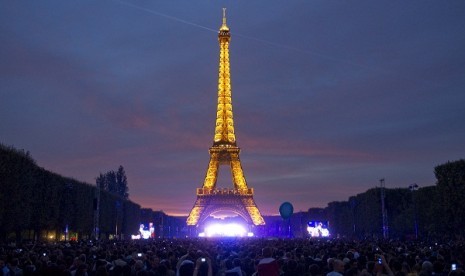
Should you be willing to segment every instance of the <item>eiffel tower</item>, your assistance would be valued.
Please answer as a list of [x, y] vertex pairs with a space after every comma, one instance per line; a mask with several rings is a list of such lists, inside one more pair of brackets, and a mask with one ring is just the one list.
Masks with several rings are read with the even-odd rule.
[[[225, 9], [223, 9], [223, 21], [218, 34], [220, 50], [217, 112], [213, 146], [209, 148], [210, 159], [203, 186], [202, 188], [197, 188], [197, 199], [187, 219], [187, 225], [193, 226], [202, 222], [212, 214], [219, 211], [229, 211], [237, 214], [246, 220], [248, 224], [261, 225], [265, 225], [265, 222], [258, 209], [253, 198], [254, 190], [247, 185], [239, 158], [240, 148], [237, 147], [234, 127], [231, 92], [229, 56], [230, 31], [226, 23]], [[229, 165], [231, 170], [232, 177], [232, 181], [234, 185], [234, 189], [217, 189], [216, 184], [220, 165]]]

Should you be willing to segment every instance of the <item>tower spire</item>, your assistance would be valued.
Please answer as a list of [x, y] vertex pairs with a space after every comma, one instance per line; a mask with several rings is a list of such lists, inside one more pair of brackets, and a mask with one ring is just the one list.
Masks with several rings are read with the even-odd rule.
[[230, 34], [228, 26], [226, 24], [226, 9], [223, 7], [223, 23], [219, 31], [218, 37], [220, 49], [219, 69], [218, 88], [218, 98], [217, 113], [214, 138], [214, 145], [226, 144], [236, 146], [236, 139], [234, 130], [234, 126], [232, 105], [231, 90], [230, 71], [229, 52]]

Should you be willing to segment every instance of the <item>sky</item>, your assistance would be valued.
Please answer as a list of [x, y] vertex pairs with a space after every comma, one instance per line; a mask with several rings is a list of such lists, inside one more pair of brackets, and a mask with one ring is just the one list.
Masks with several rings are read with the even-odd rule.
[[[0, 1], [0, 143], [29, 151], [40, 167], [93, 185], [98, 174], [124, 166], [128, 180], [130, 199], [143, 207], [163, 211], [171, 215], [187, 215], [195, 203], [195, 192], [203, 183], [210, 156], [207, 149], [212, 146], [216, 112], [219, 50], [217, 32], [221, 24], [222, 8], [227, 7], [227, 20], [231, 33], [230, 56], [233, 106], [237, 143], [241, 150], [241, 162], [248, 185], [255, 190], [254, 199], [263, 215], [277, 214], [281, 203], [292, 202], [295, 211], [324, 206], [333, 201], [343, 201], [378, 185], [383, 177], [387, 188], [405, 188], [414, 183], [422, 187], [435, 185], [434, 166], [465, 158], [465, 1], [406, 1], [179, 1], [118, 0], [80, 1]], [[217, 186], [233, 188], [228, 167], [221, 167]]]

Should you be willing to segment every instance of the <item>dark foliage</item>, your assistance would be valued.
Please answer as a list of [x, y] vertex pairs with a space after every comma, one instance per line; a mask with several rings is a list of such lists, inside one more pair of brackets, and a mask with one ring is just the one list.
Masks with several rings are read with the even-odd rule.
[[[446, 237], [455, 238], [454, 236], [465, 237], [465, 159], [437, 166], [434, 171], [437, 179], [437, 186], [428, 186], [413, 190], [406, 188], [385, 189], [385, 201], [388, 217], [390, 237], [399, 238], [405, 238]], [[378, 238], [382, 237], [382, 220], [380, 188], [373, 188], [363, 193], [350, 197], [348, 201], [329, 203], [327, 207], [322, 209], [309, 209], [307, 215], [309, 220], [329, 220], [331, 231], [335, 234], [346, 236], [363, 237], [373, 237]]]
[[[122, 165], [117, 170], [98, 175], [95, 186], [55, 174], [39, 167], [27, 152], [14, 149], [0, 144], [0, 241], [5, 240], [8, 234], [15, 233], [17, 239], [21, 239], [21, 233], [32, 231], [37, 238], [43, 230], [56, 230], [61, 233], [66, 227], [82, 236], [91, 237], [94, 229], [94, 199], [99, 196], [99, 219], [100, 233], [107, 237], [114, 233], [129, 235], [135, 233], [141, 220], [152, 221], [157, 225], [165, 225], [162, 221], [156, 222], [161, 218], [149, 209], [141, 211], [140, 206], [128, 200], [127, 179]], [[415, 238], [417, 233], [419, 238], [456, 236], [465, 237], [465, 160], [453, 161], [436, 167], [434, 171], [437, 179], [437, 186], [425, 186], [413, 191], [408, 188], [385, 189], [385, 205], [387, 210], [390, 236], [397, 238]], [[329, 220], [332, 233], [336, 235], [358, 237], [382, 237], [382, 225], [380, 188], [374, 188], [351, 197], [346, 201], [329, 203], [326, 208], [311, 208], [304, 215], [294, 216], [290, 221], [302, 234], [305, 230], [302, 224], [309, 220]], [[160, 233], [164, 233], [164, 229], [156, 229]]]
[[129, 195], [128, 190], [128, 186], [127, 177], [124, 168], [120, 165], [117, 171], [109, 171], [104, 174], [100, 173], [96, 180], [96, 185], [102, 190], [116, 195], [124, 199], [128, 199]]
[[463, 159], [455, 162], [451, 162], [435, 167], [435, 173], [437, 180], [438, 193], [439, 195], [438, 201], [443, 209], [443, 213], [446, 215], [443, 222], [447, 228], [445, 229], [450, 233], [462, 236], [465, 234], [465, 161]]
[[[69, 230], [88, 237], [92, 236], [94, 225], [94, 199], [96, 194], [96, 187], [73, 179], [67, 178], [40, 168], [27, 152], [19, 150], [0, 144], [0, 241], [6, 239], [7, 235], [15, 232], [17, 240], [21, 240], [21, 233], [33, 231], [35, 238], [39, 237], [41, 232], [56, 230], [62, 234], [67, 225]], [[104, 191], [100, 192], [100, 228], [106, 233], [114, 233], [117, 225], [119, 233], [129, 235], [137, 232], [140, 213], [140, 206], [127, 200], [127, 188], [118, 188], [125, 191], [124, 197]], [[120, 167], [119, 173], [114, 173], [115, 183], [118, 178], [127, 185], [124, 169]], [[106, 183], [97, 181], [97, 185], [106, 185]]]

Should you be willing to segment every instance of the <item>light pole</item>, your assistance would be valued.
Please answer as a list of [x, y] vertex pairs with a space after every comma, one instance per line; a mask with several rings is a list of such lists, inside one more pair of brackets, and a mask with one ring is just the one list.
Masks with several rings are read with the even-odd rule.
[[117, 203], [115, 203], [115, 238], [117, 241], [118, 237], [117, 239], [118, 235], [118, 210]]
[[355, 211], [356, 203], [356, 199], [355, 197], [351, 197], [349, 200], [349, 203], [352, 211], [352, 215], [353, 231], [353, 235], [355, 238], [356, 234], [356, 228]]
[[389, 237], [389, 231], [388, 222], [387, 211], [385, 207], [385, 179], [383, 178], [378, 181], [380, 181], [381, 197], [381, 209], [382, 213], [383, 233], [383, 238], [386, 239]]
[[93, 201], [94, 213], [94, 236], [95, 240], [99, 240], [99, 227], [100, 207], [100, 184], [97, 180], [95, 192], [96, 194]]
[[417, 219], [416, 202], [414, 190], [415, 191], [419, 189], [419, 186], [415, 183], [410, 185], [409, 184], [409, 188], [412, 193], [412, 199], [414, 211], [414, 223], [415, 239], [418, 239], [418, 226]]

